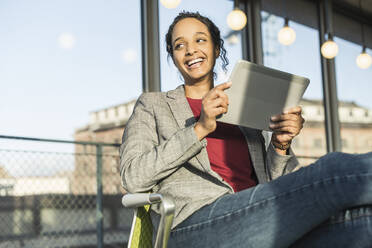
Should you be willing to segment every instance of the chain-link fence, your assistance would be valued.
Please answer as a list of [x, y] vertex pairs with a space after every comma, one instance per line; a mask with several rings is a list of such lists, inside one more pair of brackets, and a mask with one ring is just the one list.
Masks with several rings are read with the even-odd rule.
[[119, 161], [118, 144], [112, 144], [34, 139], [4, 136], [0, 136], [0, 247], [123, 247], [127, 241], [133, 213], [121, 206], [121, 197], [124, 193], [121, 188], [119, 172]]

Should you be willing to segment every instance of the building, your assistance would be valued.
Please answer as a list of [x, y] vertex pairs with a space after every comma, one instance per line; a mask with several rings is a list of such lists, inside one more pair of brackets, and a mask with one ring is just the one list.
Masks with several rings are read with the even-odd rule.
[[[358, 105], [354, 102], [343, 102], [339, 102], [339, 115], [341, 127], [342, 149], [343, 152], [354, 153], [362, 153], [372, 151], [372, 110]], [[325, 134], [324, 113], [323, 103], [319, 100], [305, 100], [307, 99], [301, 101], [300, 105], [303, 107], [303, 115], [305, 120], [304, 127], [300, 135], [293, 140], [292, 148], [299, 157], [301, 163], [308, 164], [316, 159], [306, 159], [300, 157], [319, 157], [327, 153]]]
[[[292, 147], [301, 164], [308, 164], [327, 153], [324, 122], [324, 109], [322, 101], [318, 100], [311, 100], [303, 99], [300, 104], [303, 108], [303, 115], [305, 119], [304, 127], [300, 135], [294, 139]], [[88, 125], [75, 131], [75, 141], [88, 141], [114, 143], [120, 143], [125, 125], [129, 118], [134, 108], [135, 100], [127, 103], [92, 112], [90, 115], [90, 121]], [[353, 153], [360, 153], [372, 151], [372, 109], [362, 107], [353, 102], [339, 102], [339, 115], [341, 123], [341, 132], [343, 147], [343, 151]], [[77, 185], [71, 187], [74, 193], [96, 193], [95, 147], [91, 146], [82, 147], [80, 144], [76, 149], [77, 154], [93, 154], [92, 158], [88, 160], [82, 158], [76, 157], [76, 168], [74, 174], [74, 181], [78, 183], [81, 179], [90, 183], [85, 183], [83, 188]], [[113, 157], [109, 159], [103, 159], [103, 189], [104, 193], [114, 194], [122, 191], [119, 174], [119, 157], [117, 148], [106, 148], [105, 154], [113, 154]]]
[[57, 174], [53, 176], [44, 176], [16, 177], [12, 176], [2, 167], [0, 167], [0, 196], [23, 196], [34, 195], [57, 194], [70, 194], [70, 176], [66, 173]]
[[[120, 144], [125, 125], [129, 118], [134, 108], [135, 100], [130, 101], [130, 102], [96, 111], [90, 113], [90, 122], [84, 127], [76, 130], [75, 135], [75, 140], [78, 141], [102, 142]], [[75, 169], [71, 188], [73, 194], [94, 194], [97, 192], [96, 183], [96, 147], [91, 145], [76, 145], [75, 150]], [[106, 194], [113, 194], [124, 193], [121, 184], [119, 174], [119, 152], [117, 147], [109, 147], [105, 146], [103, 152], [103, 164], [102, 171], [103, 193]]]

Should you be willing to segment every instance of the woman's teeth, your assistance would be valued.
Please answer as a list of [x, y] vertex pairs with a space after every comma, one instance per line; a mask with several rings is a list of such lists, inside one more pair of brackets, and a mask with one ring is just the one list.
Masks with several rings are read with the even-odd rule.
[[198, 67], [201, 63], [203, 60], [204, 59], [199, 58], [191, 61], [190, 61], [187, 63], [188, 67], [193, 68]]

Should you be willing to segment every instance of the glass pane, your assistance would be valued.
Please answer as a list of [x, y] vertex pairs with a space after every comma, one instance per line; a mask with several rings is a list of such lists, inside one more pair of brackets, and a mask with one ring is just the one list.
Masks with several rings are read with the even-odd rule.
[[[75, 139], [119, 143], [123, 130], [123, 123], [131, 112], [130, 108], [123, 104], [138, 97], [142, 90], [141, 71], [140, 1], [104, 0], [70, 0], [56, 1], [2, 0], [0, 6], [0, 135], [7, 135], [70, 140]], [[124, 246], [125, 238], [129, 236], [116, 223], [122, 221], [129, 231], [131, 219], [116, 221], [122, 206], [115, 206], [120, 200], [122, 195], [118, 173], [119, 163], [118, 146], [107, 146], [102, 149], [102, 156], [97, 160], [97, 146], [67, 144], [9, 139], [0, 138], [0, 202], [3, 207], [6, 202], [6, 209], [2, 208], [0, 215], [0, 247], [17, 247], [21, 242], [23, 247], [93, 247], [97, 246], [96, 222], [102, 218], [96, 214], [97, 192], [97, 178], [102, 178], [104, 198], [103, 205], [105, 247]], [[104, 114], [101, 118], [91, 118], [97, 111]], [[87, 132], [78, 137], [76, 130]], [[96, 169], [101, 160], [102, 172]]]
[[302, 164], [308, 164], [315, 160], [306, 157], [318, 157], [326, 153], [326, 144], [324, 124], [324, 111], [322, 103], [323, 96], [322, 91], [321, 67], [319, 49], [318, 31], [312, 28], [290, 21], [288, 25], [296, 31], [296, 41], [287, 47], [278, 42], [277, 35], [279, 31], [284, 25], [284, 18], [265, 12], [261, 13], [264, 56], [264, 65], [269, 67], [306, 77], [310, 79], [310, 83], [300, 104], [303, 109], [303, 115], [306, 121], [304, 127], [299, 136], [294, 139], [292, 147]]
[[86, 126], [89, 122], [89, 113], [134, 99], [140, 94], [142, 89], [141, 78], [141, 54], [139, 6], [139, 1], [129, 1], [113, 0], [109, 1], [93, 0], [75, 1], [71, 0], [59, 1], [52, 1], [2, 0], [0, 11], [0, 55], [0, 79], [1, 85], [0, 98], [1, 134], [20, 136], [66, 139], [72, 140], [75, 129]]
[[[339, 47], [339, 52], [336, 58], [336, 73], [339, 103], [339, 116], [341, 124], [342, 152], [359, 153], [372, 151], [372, 100], [371, 96], [372, 88], [372, 72], [371, 67], [364, 69], [359, 68], [356, 63], [356, 59], [362, 50], [361, 46], [355, 44], [345, 40], [336, 37], [335, 40]], [[372, 51], [367, 48], [367, 53], [371, 55]]]
[[171, 23], [172, 23], [175, 17], [183, 10], [195, 12], [198, 11], [202, 15], [206, 16], [212, 20], [220, 30], [221, 34], [225, 42], [225, 48], [227, 51], [227, 55], [229, 62], [228, 70], [226, 74], [223, 71], [221, 67], [220, 59], [218, 59], [215, 67], [215, 71], [218, 75], [215, 85], [225, 82], [230, 74], [236, 61], [241, 58], [241, 36], [239, 32], [231, 32], [231, 29], [227, 26], [226, 17], [233, 8], [233, 1], [214, 1], [210, 0], [206, 1], [189, 0], [187, 1], [181, 1], [181, 3], [176, 9], [167, 9], [159, 2], [159, 10], [160, 42], [161, 76], [161, 85], [162, 91], [167, 91], [175, 88], [179, 85], [184, 83], [181, 75], [177, 70], [173, 63], [171, 58], [167, 59], [165, 36]]

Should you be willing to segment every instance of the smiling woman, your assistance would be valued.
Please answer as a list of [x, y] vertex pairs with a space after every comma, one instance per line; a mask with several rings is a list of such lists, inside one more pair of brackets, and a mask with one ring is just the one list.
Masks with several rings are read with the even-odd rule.
[[186, 95], [188, 95], [188, 87], [196, 83], [212, 86], [213, 80], [213, 69], [217, 58], [222, 50], [223, 67], [225, 71], [228, 63], [226, 56], [226, 52], [223, 46], [223, 41], [220, 37], [219, 30], [206, 18], [201, 18], [201, 16], [185, 15], [179, 15], [179, 21], [171, 25], [166, 36], [168, 54], [172, 57], [174, 63], [184, 78], [186, 87]]
[[218, 55], [218, 48], [215, 48], [210, 35], [206, 26], [196, 19], [190, 18], [186, 18], [177, 23], [174, 28], [172, 36], [172, 47], [174, 47], [173, 54], [173, 60], [179, 70], [184, 78], [187, 86], [197, 82], [202, 83], [201, 81], [205, 81], [212, 82], [212, 75], [211, 71], [214, 66], [215, 60]]
[[[233, 5], [233, 1], [212, 1], [215, 6], [213, 9], [210, 8], [211, 2], [207, 1], [187, 0], [189, 1], [181, 1], [180, 5], [175, 9], [170, 10], [165, 8], [161, 5], [159, 7], [159, 35], [160, 39], [161, 83], [161, 90], [166, 91], [176, 88], [179, 84], [184, 82], [183, 76], [175, 66], [168, 51], [167, 43], [167, 39], [164, 39], [170, 28], [170, 24], [177, 16], [180, 11], [184, 11], [194, 12], [202, 10], [202, 15], [207, 17], [213, 21], [216, 27], [218, 27], [219, 35], [224, 44], [223, 48], [229, 53], [229, 64], [224, 61], [223, 51], [221, 49], [221, 54], [216, 60], [216, 64], [214, 68], [214, 81], [219, 83], [224, 82], [227, 80], [229, 73], [233, 70], [231, 65], [242, 57], [241, 45], [240, 43], [241, 37], [239, 33], [232, 33], [226, 22], [226, 18], [221, 18], [221, 16], [227, 16]], [[198, 20], [208, 27], [209, 24], [203, 20]], [[213, 41], [213, 30], [210, 31]], [[169, 37], [169, 42], [171, 42], [171, 37]]]
[[[299, 241], [298, 247], [320, 247], [340, 247], [356, 237], [363, 245], [372, 243], [364, 238], [372, 234], [372, 228], [359, 228], [353, 225], [339, 226], [328, 219], [344, 209], [356, 206], [372, 204], [372, 154], [356, 155], [333, 153], [302, 169], [290, 147], [292, 139], [299, 134], [303, 124], [300, 107], [295, 107], [286, 112], [271, 118], [273, 135], [267, 148], [261, 130], [217, 122], [216, 116], [228, 112], [229, 100], [225, 92], [233, 84], [226, 82], [215, 86], [213, 74], [216, 59], [221, 55], [226, 66], [227, 61], [219, 30], [211, 20], [197, 13], [182, 12], [175, 18], [166, 35], [167, 51], [184, 80], [184, 84], [171, 91], [144, 93], [140, 96], [125, 129], [121, 149], [120, 173], [125, 190], [130, 193], [146, 192], [150, 191], [173, 197], [175, 205], [175, 216], [169, 243], [169, 247], [287, 247]], [[358, 224], [368, 223], [372, 217], [357, 207], [357, 215], [362, 212], [364, 218], [358, 218]], [[159, 220], [159, 209], [151, 208], [151, 215], [155, 228]], [[336, 234], [325, 239], [328, 229], [319, 225], [326, 221]]]
[[220, 36], [220, 32], [216, 26], [206, 18], [199, 15], [190, 15], [186, 18], [180, 14], [178, 17], [179, 21], [176, 20], [169, 28], [166, 38], [168, 56], [172, 57], [173, 61], [185, 80], [186, 85], [193, 84], [194, 81], [203, 78], [204, 81], [212, 82], [213, 70], [216, 59], [220, 54], [220, 50], [223, 63], [222, 67], [225, 72], [228, 61], [226, 55], [226, 51], [224, 47], [224, 43]]

